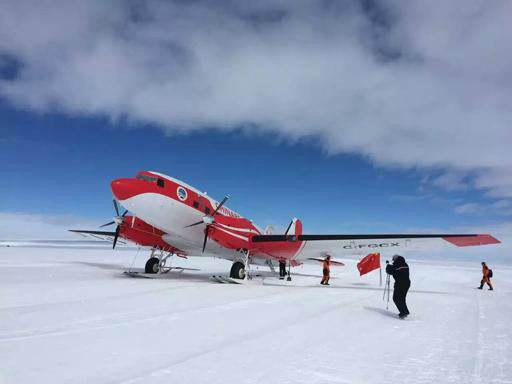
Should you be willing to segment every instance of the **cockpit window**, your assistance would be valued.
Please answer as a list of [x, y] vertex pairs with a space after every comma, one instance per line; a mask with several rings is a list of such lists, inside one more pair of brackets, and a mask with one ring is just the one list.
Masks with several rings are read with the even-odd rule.
[[137, 175], [136, 178], [142, 180], [153, 182], [156, 182], [157, 180], [157, 178], [152, 176], [144, 175]]
[[164, 187], [164, 180], [160, 178], [157, 180], [157, 185], [160, 187]]

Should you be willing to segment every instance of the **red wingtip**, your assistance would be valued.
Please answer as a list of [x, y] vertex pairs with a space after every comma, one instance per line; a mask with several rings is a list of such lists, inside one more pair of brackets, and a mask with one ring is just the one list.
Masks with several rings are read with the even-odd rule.
[[455, 245], [460, 247], [467, 246], [475, 246], [493, 244], [497, 244], [502, 243], [498, 239], [488, 234], [479, 234], [474, 236], [454, 237], [443, 237], [443, 239]]

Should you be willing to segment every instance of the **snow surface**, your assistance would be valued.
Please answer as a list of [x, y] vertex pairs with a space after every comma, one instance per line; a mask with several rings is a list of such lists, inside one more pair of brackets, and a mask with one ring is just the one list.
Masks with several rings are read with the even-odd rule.
[[226, 274], [231, 265], [226, 261], [208, 258], [178, 259], [176, 265], [201, 268], [199, 272], [172, 273], [160, 279], [129, 278], [121, 273], [135, 260], [134, 269], [143, 267], [147, 252], [44, 248], [0, 248], [0, 383], [281, 383], [512, 383], [512, 269], [489, 263], [495, 274], [495, 292], [475, 290], [481, 277], [478, 264], [409, 261], [413, 284], [407, 300], [412, 314], [408, 320], [398, 320], [392, 301], [387, 312], [377, 271], [359, 278], [353, 260], [347, 260], [347, 266], [334, 269], [332, 286], [319, 286], [320, 265], [295, 268], [294, 280], [284, 286], [274, 277], [254, 280], [245, 285], [217, 284], [207, 278], [214, 273]]

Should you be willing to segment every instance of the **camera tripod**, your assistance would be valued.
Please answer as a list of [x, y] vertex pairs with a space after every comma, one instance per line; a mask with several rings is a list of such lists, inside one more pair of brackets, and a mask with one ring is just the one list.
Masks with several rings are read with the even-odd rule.
[[388, 274], [386, 274], [386, 280], [383, 293], [383, 300], [385, 300], [387, 294], [386, 310], [388, 310], [389, 305], [390, 293], [390, 275]]

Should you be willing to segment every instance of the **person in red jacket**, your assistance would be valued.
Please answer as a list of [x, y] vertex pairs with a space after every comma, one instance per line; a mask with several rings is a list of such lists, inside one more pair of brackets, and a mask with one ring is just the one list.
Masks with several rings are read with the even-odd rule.
[[493, 287], [491, 282], [490, 279], [492, 277], [492, 273], [490, 269], [488, 267], [485, 262], [483, 262], [481, 263], [482, 267], [482, 270], [483, 278], [482, 278], [480, 286], [479, 285], [478, 289], [483, 289], [483, 285], [486, 284], [489, 286], [489, 290], [493, 290]]
[[323, 262], [323, 277], [320, 284], [325, 285], [329, 285], [330, 275], [331, 256], [329, 255], [327, 255]]

